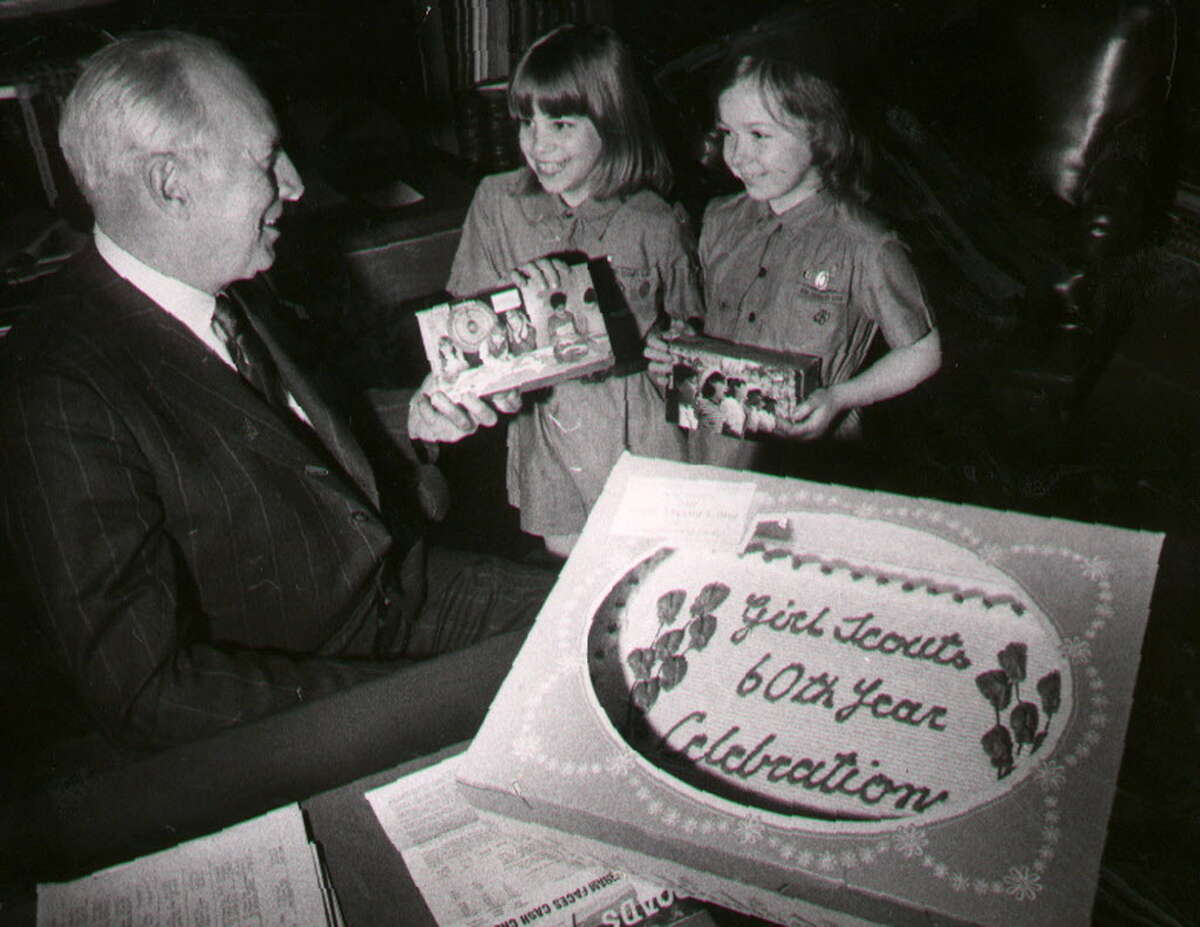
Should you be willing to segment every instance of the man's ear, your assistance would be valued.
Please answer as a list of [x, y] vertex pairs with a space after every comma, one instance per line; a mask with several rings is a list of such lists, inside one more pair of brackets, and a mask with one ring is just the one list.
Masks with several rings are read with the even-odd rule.
[[193, 205], [188, 173], [179, 158], [174, 153], [158, 153], [150, 156], [143, 171], [142, 178], [151, 202], [159, 209], [173, 217], [180, 218], [187, 218]]

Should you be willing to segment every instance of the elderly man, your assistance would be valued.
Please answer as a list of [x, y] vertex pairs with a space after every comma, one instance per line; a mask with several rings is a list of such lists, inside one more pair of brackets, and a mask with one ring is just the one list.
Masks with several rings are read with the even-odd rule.
[[[229, 286], [271, 267], [283, 204], [302, 196], [302, 180], [282, 147], [272, 109], [241, 67], [209, 40], [179, 33], [150, 33], [121, 39], [91, 57], [65, 105], [59, 136], [69, 165], [95, 215], [94, 243], [57, 276], [50, 299], [18, 324], [5, 347], [8, 377], [0, 392], [0, 458], [3, 528], [51, 641], [102, 728], [119, 739], [149, 745], [192, 739], [388, 672], [410, 660], [452, 649], [531, 621], [552, 578], [532, 568], [425, 548], [416, 491], [382, 501], [373, 470], [354, 434], [321, 387], [281, 346], [252, 289], [240, 295]], [[498, 417], [482, 399], [454, 405], [441, 393], [385, 396], [375, 409], [400, 454], [418, 470], [410, 439], [455, 440]], [[517, 397], [505, 396], [496, 405], [511, 412]]]

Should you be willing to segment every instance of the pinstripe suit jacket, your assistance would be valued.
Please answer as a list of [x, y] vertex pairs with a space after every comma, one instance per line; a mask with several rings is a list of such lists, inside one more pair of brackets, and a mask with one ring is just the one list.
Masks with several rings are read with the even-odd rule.
[[0, 464], [3, 468], [3, 527], [53, 644], [104, 728], [120, 739], [156, 743], [190, 739], [391, 670], [395, 664], [345, 658], [369, 652], [380, 610], [383, 563], [412, 554], [384, 520], [370, 463], [347, 428], [256, 319], [288, 387], [309, 415], [319, 438], [271, 407], [176, 320], [116, 274], [90, 247], [58, 275], [53, 297], [17, 325], [4, 347], [9, 375], [0, 395]]

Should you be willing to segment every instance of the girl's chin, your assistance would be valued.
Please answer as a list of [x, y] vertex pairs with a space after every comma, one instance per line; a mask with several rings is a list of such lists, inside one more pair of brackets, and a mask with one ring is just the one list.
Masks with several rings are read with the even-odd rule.
[[775, 192], [767, 189], [761, 185], [753, 182], [748, 182], [742, 179], [743, 188], [749, 197], [757, 201], [765, 201], [773, 198], [779, 194]]

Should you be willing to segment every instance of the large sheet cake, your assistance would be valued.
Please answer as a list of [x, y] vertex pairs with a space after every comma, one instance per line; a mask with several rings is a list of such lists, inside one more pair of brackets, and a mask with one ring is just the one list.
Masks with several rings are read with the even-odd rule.
[[464, 763], [459, 783], [469, 801], [520, 828], [539, 827], [577, 852], [710, 900], [785, 924], [1015, 923], [1055, 925], [1088, 924], [1161, 536], [626, 456], [616, 470]]

